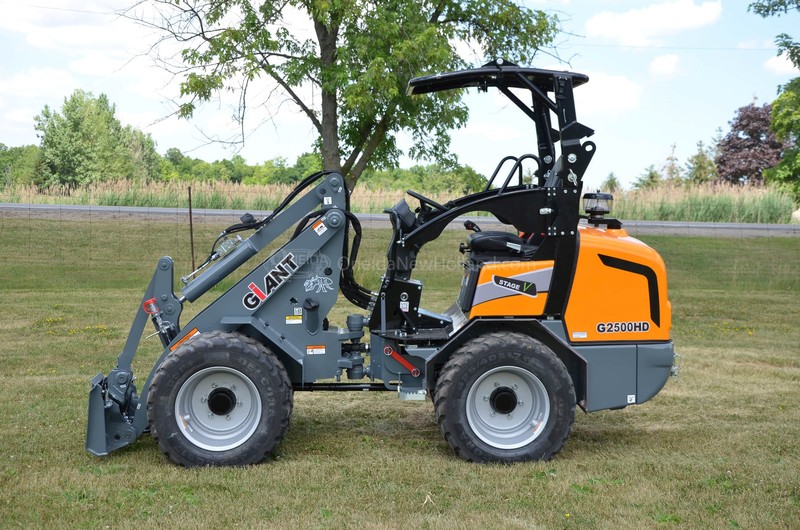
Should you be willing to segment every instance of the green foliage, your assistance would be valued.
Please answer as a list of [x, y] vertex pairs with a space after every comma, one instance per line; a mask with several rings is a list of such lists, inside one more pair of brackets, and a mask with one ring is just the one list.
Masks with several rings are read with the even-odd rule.
[[786, 146], [778, 165], [766, 171], [765, 175], [768, 182], [774, 183], [792, 194], [796, 202], [800, 203], [800, 78], [796, 78], [785, 86], [777, 99], [773, 102], [772, 115], [772, 129], [778, 138]]
[[[765, 171], [765, 179], [792, 193], [796, 201], [800, 204], [800, 109], [800, 78], [796, 78], [781, 88], [781, 93], [773, 104], [772, 115], [772, 130], [780, 141], [784, 142], [784, 149], [779, 163], [774, 167]], [[785, 15], [791, 11], [800, 12], [800, 0], [760, 0], [751, 3], [747, 8], [763, 18]], [[800, 42], [794, 40], [790, 35], [784, 33], [778, 35], [775, 40], [779, 55], [785, 54], [795, 67], [800, 69]]]
[[151, 136], [129, 125], [121, 130], [120, 138], [120, 142], [123, 148], [127, 172], [126, 173], [126, 178], [137, 180], [150, 180], [159, 176], [161, 167], [161, 156], [157, 153], [155, 143]]
[[248, 166], [244, 158], [239, 155], [234, 155], [231, 160], [218, 160], [211, 163], [183, 155], [177, 148], [169, 148], [160, 164], [160, 171], [163, 179], [169, 181], [208, 182], [229, 182], [240, 183], [251, 177], [256, 168], [252, 166]]
[[621, 184], [615, 174], [612, 171], [601, 184], [599, 190], [605, 192], [614, 193], [622, 188]]
[[673, 143], [670, 148], [670, 153], [668, 156], [662, 169], [662, 174], [666, 182], [671, 183], [676, 183], [682, 180], [683, 177], [681, 168], [677, 157], [675, 153], [676, 151], [676, 144]]
[[37, 176], [41, 170], [41, 152], [38, 146], [32, 145], [17, 147], [8, 147], [0, 143], [0, 187], [4, 187], [12, 184], [25, 186], [32, 184], [36, 181]]
[[714, 160], [715, 152], [715, 148], [711, 146], [706, 147], [703, 141], [698, 141], [697, 146], [697, 151], [690, 157], [686, 163], [684, 176], [685, 180], [693, 184], [702, 184], [712, 182], [717, 180], [719, 176]]
[[[164, 19], [159, 23], [165, 34], [185, 46], [181, 56], [187, 67], [180, 94], [189, 100], [181, 105], [179, 114], [189, 117], [198, 105], [227, 90], [240, 94], [237, 119], [244, 120], [247, 108], [264, 104], [264, 100], [249, 102], [248, 86], [257, 78], [269, 78], [280, 89], [272, 93], [295, 103], [319, 133], [318, 148], [326, 168], [343, 171], [351, 189], [365, 170], [395, 167], [401, 154], [394, 135], [401, 130], [409, 130], [413, 143], [408, 153], [412, 158], [451, 163], [455, 160], [449, 153], [450, 130], [463, 125], [468, 115], [458, 91], [413, 98], [406, 96], [406, 85], [412, 77], [466, 66], [468, 62], [462, 55], [505, 58], [528, 64], [540, 48], [552, 42], [558, 31], [556, 17], [511, 0], [462, 1], [456, 0], [391, 0], [379, 2], [321, 0], [253, 3], [248, 0], [216, 2], [153, 0]], [[459, 42], [466, 42], [478, 49], [462, 52]]]
[[646, 168], [644, 173], [638, 177], [634, 183], [634, 188], [642, 190], [643, 189], [650, 189], [658, 186], [662, 182], [663, 178], [662, 174], [656, 169], [654, 165], [651, 165]]
[[164, 180], [171, 181], [202, 182], [227, 182], [247, 184], [290, 184], [298, 181], [308, 175], [322, 169], [321, 159], [318, 154], [308, 153], [300, 155], [294, 166], [289, 166], [286, 159], [281, 157], [269, 160], [259, 165], [248, 165], [243, 157], [237, 154], [230, 159], [218, 160], [210, 163], [200, 159], [192, 158], [183, 154], [176, 148], [169, 148], [160, 163], [160, 172]]
[[[751, 11], [762, 17], [779, 16], [788, 14], [792, 10], [800, 12], [800, 0], [759, 0], [750, 4], [748, 8]], [[778, 35], [775, 40], [778, 50], [779, 55], [786, 54], [790, 61], [798, 68], [800, 68], [800, 42], [794, 41], [792, 37], [784, 33]]]
[[382, 171], [366, 171], [362, 177], [362, 185], [367, 188], [381, 190], [422, 190], [426, 193], [440, 193], [450, 191], [457, 195], [464, 195], [482, 190], [486, 184], [486, 180], [469, 166], [458, 166], [452, 170], [437, 164], [425, 166], [415, 166], [409, 169], [390, 169]]
[[775, 184], [780, 188], [791, 194], [796, 203], [800, 203], [800, 148], [796, 147], [785, 151], [780, 163], [777, 166], [766, 171], [765, 174], [767, 181]]
[[[284, 157], [279, 157], [254, 166], [247, 165], [241, 156], [235, 155], [232, 160], [223, 160], [210, 163], [183, 155], [178, 149], [170, 148], [161, 162], [161, 170], [164, 180], [171, 181], [202, 182], [231, 182], [249, 185], [290, 185], [313, 173], [323, 169], [321, 157], [315, 153], [305, 153], [299, 156], [294, 165], [290, 165]], [[486, 183], [485, 179], [470, 167], [457, 165], [451, 168], [436, 164], [425, 166], [415, 166], [409, 169], [368, 170], [363, 176], [364, 186], [373, 190], [404, 190], [408, 189], [423, 190], [427, 193], [438, 193], [451, 191], [455, 194], [467, 194], [483, 189]]]
[[772, 111], [772, 128], [778, 138], [785, 143], [796, 145], [800, 142], [800, 78], [796, 78], [785, 86], [782, 92], [777, 99], [773, 102]]
[[321, 156], [317, 153], [305, 153], [298, 156], [294, 167], [297, 174], [303, 177], [322, 170], [324, 169]]
[[104, 94], [97, 97], [82, 90], [76, 90], [70, 97], [66, 97], [60, 113], [46, 105], [39, 116], [35, 116], [35, 128], [41, 140], [42, 171], [36, 176], [36, 184], [43, 187], [62, 186], [68, 190], [74, 190], [82, 185], [109, 180], [156, 177], [159, 156], [155, 151], [155, 144], [149, 136], [130, 127], [123, 128], [115, 115], [115, 108]]

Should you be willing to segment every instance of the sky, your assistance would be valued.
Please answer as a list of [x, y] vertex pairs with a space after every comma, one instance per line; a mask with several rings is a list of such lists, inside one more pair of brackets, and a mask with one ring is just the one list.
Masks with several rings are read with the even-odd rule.
[[[596, 188], [612, 172], [627, 187], [651, 165], [660, 169], [673, 151], [682, 165], [697, 149], [698, 141], [710, 144], [720, 129], [725, 135], [737, 109], [754, 101], [759, 105], [775, 100], [779, 86], [800, 75], [786, 59], [778, 57], [773, 38], [782, 31], [800, 37], [800, 13], [763, 19], [747, 11], [748, 0], [671, 0], [649, 1], [611, 0], [526, 0], [525, 5], [557, 14], [563, 31], [556, 40], [557, 59], [545, 53], [530, 66], [588, 73], [591, 81], [575, 90], [578, 120], [595, 130], [596, 154], [584, 178], [585, 189]], [[252, 165], [283, 156], [292, 164], [299, 154], [310, 151], [316, 132], [295, 106], [269, 97], [273, 89], [265, 82], [250, 89], [269, 103], [255, 109], [246, 125], [245, 145], [236, 148], [208, 141], [209, 137], [230, 138], [238, 131], [231, 108], [236, 101], [230, 96], [206, 105], [189, 121], [173, 116], [181, 80], [158, 66], [149, 52], [159, 33], [114, 14], [135, 0], [0, 0], [0, 143], [11, 146], [38, 144], [33, 119], [47, 105], [56, 110], [76, 88], [108, 96], [122, 124], [136, 126], [153, 137], [161, 153], [174, 146], [190, 156], [211, 161], [240, 154]], [[497, 92], [466, 95], [471, 114], [467, 126], [452, 132], [452, 149], [461, 162], [488, 176], [503, 156], [535, 152], [534, 124]], [[399, 137], [400, 146], [409, 146], [408, 138]], [[401, 165], [407, 167], [416, 162], [403, 158]], [[474, 57], [475, 67], [485, 58]]]

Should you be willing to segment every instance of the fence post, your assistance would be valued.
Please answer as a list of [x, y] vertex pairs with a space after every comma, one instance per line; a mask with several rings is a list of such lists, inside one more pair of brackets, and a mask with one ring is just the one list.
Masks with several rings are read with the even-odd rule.
[[190, 238], [191, 260], [191, 269], [192, 271], [196, 270], [195, 261], [194, 241], [193, 234], [193, 224], [192, 201], [192, 190], [191, 186], [188, 186], [188, 198], [189, 218]]

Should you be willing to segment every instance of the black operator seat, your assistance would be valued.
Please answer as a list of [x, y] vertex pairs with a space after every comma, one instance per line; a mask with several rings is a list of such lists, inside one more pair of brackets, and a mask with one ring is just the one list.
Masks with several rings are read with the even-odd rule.
[[411, 232], [419, 226], [419, 222], [416, 215], [411, 210], [405, 200], [401, 199], [396, 205], [391, 208], [385, 209], [383, 212], [389, 214], [391, 221], [396, 232], [407, 234]]
[[487, 258], [494, 257], [506, 259], [513, 258], [525, 260], [531, 259], [538, 245], [528, 244], [525, 239], [511, 232], [497, 231], [482, 231], [470, 234], [467, 239], [467, 246], [474, 257], [480, 257]]

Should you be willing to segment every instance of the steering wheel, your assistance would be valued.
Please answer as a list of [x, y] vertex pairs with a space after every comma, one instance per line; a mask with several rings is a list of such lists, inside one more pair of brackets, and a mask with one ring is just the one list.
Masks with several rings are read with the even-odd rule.
[[406, 193], [420, 201], [421, 205], [427, 205], [443, 212], [449, 210], [446, 207], [431, 199], [411, 190], [407, 190]]

